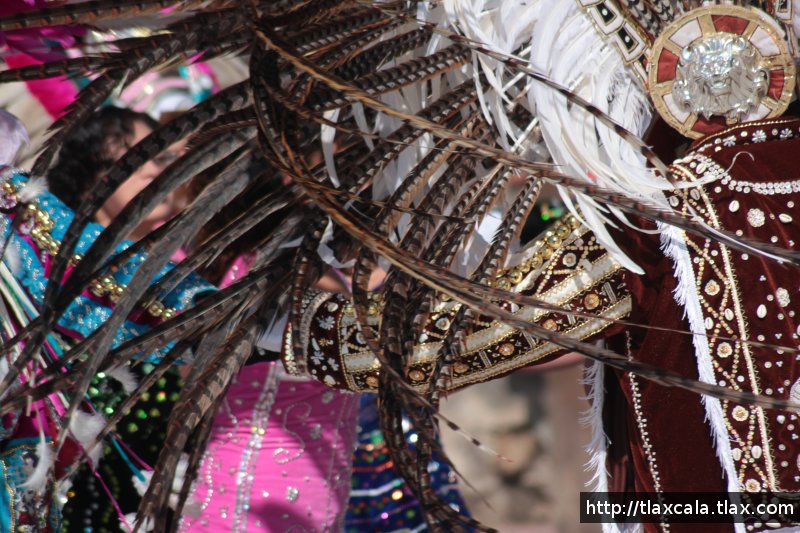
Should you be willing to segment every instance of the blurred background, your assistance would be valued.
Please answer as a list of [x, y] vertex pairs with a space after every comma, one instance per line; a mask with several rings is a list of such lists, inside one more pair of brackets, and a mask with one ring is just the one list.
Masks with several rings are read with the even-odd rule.
[[580, 382], [584, 365], [576, 365], [539, 372], [521, 370], [510, 376], [471, 387], [453, 394], [443, 404], [443, 412], [467, 432], [512, 462], [502, 461], [482, 450], [452, 431], [444, 430], [444, 446], [463, 476], [474, 488], [461, 481], [462, 495], [471, 513], [480, 520], [504, 533], [600, 532], [599, 524], [579, 524], [579, 494], [590, 477], [583, 467], [589, 457], [584, 448], [590, 441], [590, 431], [580, 423], [581, 415], [588, 407], [583, 386]]

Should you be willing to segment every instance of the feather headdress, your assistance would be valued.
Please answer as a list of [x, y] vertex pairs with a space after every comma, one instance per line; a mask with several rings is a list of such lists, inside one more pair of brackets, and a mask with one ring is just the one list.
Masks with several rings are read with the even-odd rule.
[[[36, 384], [28, 383], [32, 399], [64, 392], [68, 400], [65, 418], [74, 418], [95, 373], [112, 369], [130, 395], [118, 409], [124, 412], [172, 364], [192, 349], [190, 376], [172, 413], [168, 438], [140, 508], [139, 523], [163, 531], [175, 473], [191, 433], [197, 432], [177, 508], [183, 505], [219, 400], [273, 315], [273, 301], [289, 298], [291, 331], [300, 331], [304, 296], [330, 263], [353, 265], [353, 305], [365, 339], [381, 363], [382, 426], [401, 474], [418, 494], [433, 530], [480, 525], [442, 504], [429, 489], [425, 463], [438, 448], [436, 404], [447, 386], [460, 345], [479, 314], [503, 321], [534, 336], [651, 379], [719, 397], [785, 407], [777, 398], [732, 393], [723, 387], [687, 379], [518, 320], [496, 301], [563, 311], [556, 306], [492, 286], [545, 180], [558, 186], [571, 209], [631, 271], [639, 267], [619, 251], [606, 227], [634, 214], [797, 263], [798, 253], [720, 233], [668, 207], [662, 191], [672, 188], [662, 163], [641, 139], [653, 115], [641, 80], [641, 57], [653, 33], [677, 14], [677, 2], [606, 1], [626, 23], [606, 33], [596, 18], [597, 2], [526, 0], [367, 1], [95, 0], [0, 17], [0, 31], [11, 32], [66, 23], [118, 28], [146, 23], [151, 33], [107, 41], [101, 54], [77, 42], [66, 58], [39, 66], [5, 70], [3, 80], [22, 80], [81, 74], [91, 81], [56, 124], [32, 171], [45, 177], [63, 138], [110, 96], [148, 71], [186, 60], [237, 55], [249, 61], [249, 79], [226, 88], [156, 130], [127, 152], [85, 197], [57, 247], [37, 318], [6, 342], [5, 349], [25, 341], [0, 386], [3, 413], [24, 407], [25, 397], [8, 394], [75, 297], [106, 272], [120, 269], [137, 250], [146, 254], [104, 324], [61, 356], [60, 364], [43, 368]], [[229, 245], [257, 227], [263, 231], [249, 249], [254, 259], [246, 276], [177, 315], [158, 307], [158, 298], [225, 253]], [[113, 191], [140, 166], [179, 139], [189, 140], [189, 150], [149, 185], [76, 261], [75, 251], [82, 228]], [[464, 305], [447, 329], [448, 348], [437, 355], [423, 396], [407, 382], [406, 368], [415, 344], [441, 292]], [[177, 217], [116, 256], [113, 251], [159, 200], [191, 180], [202, 190]], [[164, 322], [123, 344], [114, 345], [118, 329], [132, 312], [152, 309]], [[370, 326], [369, 274], [379, 264], [392, 266], [383, 288], [380, 327]], [[154, 371], [137, 384], [120, 371], [130, 359], [169, 347]], [[421, 443], [411, 452], [402, 443], [404, 411], [417, 427]], [[501, 220], [493, 241], [484, 243], [475, 232], [490, 214]], [[170, 257], [182, 245], [193, 250], [185, 260], [153, 282]], [[519, 198], [503, 201], [513, 176], [526, 177]], [[616, 40], [626, 35], [641, 45], [622, 50]], [[294, 350], [303, 353], [302, 338], [293, 336]], [[99, 438], [120, 418], [114, 414]]]

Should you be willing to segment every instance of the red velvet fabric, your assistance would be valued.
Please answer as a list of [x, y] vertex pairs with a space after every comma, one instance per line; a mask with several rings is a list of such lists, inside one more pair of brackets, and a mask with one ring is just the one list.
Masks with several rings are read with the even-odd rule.
[[[606, 385], [604, 423], [611, 442], [608, 457], [611, 490], [655, 492], [654, 461], [660, 490], [673, 492], [694, 491], [725, 492], [727, 485], [704, 408], [698, 395], [637, 378], [641, 419], [646, 421], [646, 436], [635, 414], [635, 400], [629, 375], [617, 371]], [[797, 249], [800, 233], [800, 192], [766, 194], [765, 183], [779, 184], [778, 189], [793, 191], [790, 181], [800, 180], [800, 120], [781, 119], [733, 128], [697, 143], [692, 154], [702, 154], [728, 171], [728, 183], [723, 177], [702, 187], [708, 209], [700, 215], [733, 233], [790, 249]], [[712, 239], [687, 235], [707, 325], [723, 324], [731, 330], [718, 332], [720, 336], [738, 337], [797, 349], [800, 312], [800, 274], [797, 267], [753, 254], [728, 249], [730, 262], [726, 271], [722, 248]], [[793, 413], [770, 410], [753, 410], [733, 402], [721, 402], [730, 434], [730, 445], [746, 457], [736, 464], [739, 486], [754, 487], [758, 481], [760, 490], [800, 491], [798, 421]], [[628, 273], [625, 280], [635, 301], [631, 321], [688, 332], [689, 324], [672, 294], [677, 285], [672, 262], [660, 249], [659, 237], [628, 230], [618, 241], [646, 273], [643, 277]], [[730, 342], [740, 352], [745, 345], [751, 354], [729, 353], [713, 340], [712, 356], [717, 378], [728, 387], [735, 383], [740, 390], [790, 399], [790, 390], [800, 376], [795, 352]], [[633, 357], [696, 378], [699, 372], [691, 335], [654, 329], [629, 328]], [[695, 526], [671, 524], [670, 531], [730, 531], [730, 524]], [[736, 290], [715, 292], [711, 279], [722, 280]], [[624, 353], [626, 341], [619, 334], [610, 341], [619, 353]], [[702, 164], [690, 169], [684, 161], [684, 167], [697, 177], [709, 177]], [[736, 316], [727, 320], [724, 308]]]

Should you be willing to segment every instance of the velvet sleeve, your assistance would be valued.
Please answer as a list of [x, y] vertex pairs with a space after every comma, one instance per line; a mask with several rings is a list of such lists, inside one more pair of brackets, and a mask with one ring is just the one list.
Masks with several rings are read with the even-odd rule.
[[[520, 318], [571, 338], [588, 341], [617, 330], [614, 321], [627, 316], [631, 309], [631, 300], [622, 276], [622, 268], [596, 241], [593, 235], [570, 216], [560, 221], [546, 234], [512, 259], [511, 265], [502, 271], [494, 284], [498, 287], [522, 293], [587, 316], [579, 316], [502, 303], [504, 307]], [[289, 372], [299, 372], [304, 366], [311, 376], [330, 386], [358, 391], [376, 390], [378, 383], [379, 362], [366, 346], [350, 300], [344, 295], [310, 290], [302, 302], [303, 314], [300, 331], [303, 353], [293, 353], [290, 327], [285, 337], [283, 358]], [[467, 349], [453, 364], [453, 376], [448, 385], [449, 390], [499, 377], [519, 368], [551, 360], [567, 351], [557, 345], [534, 337], [486, 317], [480, 317], [467, 338]], [[425, 388], [459, 304], [442, 298], [435, 308], [419, 339], [406, 372], [409, 381], [420, 389]], [[381, 314], [381, 302], [376, 297], [370, 306], [370, 322], [375, 327]]]

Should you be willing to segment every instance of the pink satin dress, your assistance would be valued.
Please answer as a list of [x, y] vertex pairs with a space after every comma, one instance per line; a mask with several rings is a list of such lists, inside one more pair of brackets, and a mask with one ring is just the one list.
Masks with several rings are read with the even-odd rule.
[[[211, 437], [190, 498], [184, 511], [180, 531], [185, 532], [242, 532], [246, 531], [303, 533], [341, 531], [349, 493], [353, 450], [355, 446], [359, 395], [329, 388], [318, 382], [288, 375], [280, 362], [261, 362], [243, 368], [232, 385], [215, 419]], [[241, 258], [229, 272], [224, 285], [229, 284], [249, 266]]]

